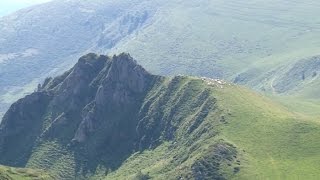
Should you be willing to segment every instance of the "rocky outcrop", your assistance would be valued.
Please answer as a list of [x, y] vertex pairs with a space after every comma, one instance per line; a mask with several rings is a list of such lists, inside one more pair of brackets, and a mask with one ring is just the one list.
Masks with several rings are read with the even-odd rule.
[[[144, 97], [151, 87], [153, 82], [159, 77], [151, 75], [143, 68], [128, 54], [123, 53], [119, 55], [111, 57], [93, 54], [88, 54], [80, 58], [77, 64], [71, 69], [62, 75], [56, 78], [47, 78], [43, 85], [39, 85], [38, 91], [20, 100], [11, 106], [10, 110], [6, 114], [0, 130], [0, 162], [12, 165], [25, 165], [31, 153], [32, 149], [44, 140], [53, 140], [76, 149], [86, 147], [90, 149], [95, 149], [95, 153], [104, 153], [102, 147], [108, 147], [111, 152], [117, 148], [122, 149], [114, 153], [110, 153], [110, 157], [115, 154], [121, 156], [131, 151], [134, 147], [134, 142], [136, 137], [135, 133], [138, 122], [138, 113]], [[9, 151], [17, 147], [15, 154]], [[85, 152], [86, 155], [91, 156], [90, 152]], [[15, 158], [18, 153], [21, 157]]]
[[[79, 142], [83, 142], [86, 138], [88, 133], [93, 132], [99, 121], [103, 115], [108, 116], [105, 114], [115, 114], [119, 113], [124, 114], [133, 114], [138, 113], [132, 110], [137, 108], [141, 102], [144, 95], [145, 95], [151, 84], [150, 84], [153, 76], [136, 63], [136, 61], [126, 54], [121, 54], [118, 56], [114, 56], [112, 59], [112, 63], [108, 64], [97, 79], [94, 81], [99, 81], [99, 85], [96, 87], [96, 91], [94, 99], [84, 109], [82, 115], [83, 119], [77, 131], [73, 141]], [[136, 119], [131, 121], [137, 121]]]
[[126, 105], [134, 103], [136, 95], [143, 93], [148, 89], [149, 84], [150, 74], [144, 70], [141, 66], [137, 65], [135, 61], [130, 57], [126, 57], [126, 54], [121, 54], [121, 55], [113, 57], [113, 62], [105, 75], [102, 80], [101, 84], [98, 89], [96, 96], [95, 101], [98, 105], [105, 105], [108, 103], [117, 106]]
[[[0, 164], [45, 169], [56, 171], [61, 168], [62, 161], [68, 163], [68, 173], [63, 173], [59, 171], [56, 175], [61, 179], [73, 179], [95, 173], [99, 167], [112, 170], [118, 168], [132, 153], [155, 148], [165, 141], [177, 142], [191, 145], [206, 133], [209, 126], [210, 113], [215, 112], [217, 102], [206, 82], [198, 78], [189, 78], [181, 76], [167, 78], [150, 74], [142, 67], [128, 54], [123, 53], [112, 57], [93, 54], [88, 54], [80, 58], [77, 64], [67, 72], [55, 78], [47, 78], [37, 91], [13, 104], [5, 116], [0, 128]], [[214, 136], [216, 132], [207, 136]]]

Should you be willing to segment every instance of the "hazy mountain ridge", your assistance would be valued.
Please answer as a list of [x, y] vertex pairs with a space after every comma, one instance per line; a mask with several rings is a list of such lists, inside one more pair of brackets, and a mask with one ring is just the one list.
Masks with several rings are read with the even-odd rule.
[[[204, 1], [172, 2], [167, 4], [167, 9], [156, 15], [155, 19], [161, 19], [145, 29], [133, 38], [116, 46], [121, 51], [131, 52], [141, 63], [153, 72], [161, 74], [185, 74], [210, 77], [218, 77], [232, 81], [239, 82], [239, 78], [245, 77], [243, 84], [259, 91], [267, 91], [268, 93], [297, 95], [302, 92], [308, 94], [304, 88], [313, 85], [305, 82], [302, 86], [294, 88], [286, 88], [281, 90], [278, 84], [275, 90], [270, 87], [270, 83], [276, 83], [273, 79], [281, 75], [284, 67], [292, 66], [295, 62], [319, 55], [318, 43], [318, 36], [320, 28], [318, 20], [314, 18], [319, 11], [319, 3], [312, 0], [302, 2], [294, 1], [279, 1], [275, 0], [248, 2], [244, 1]], [[156, 57], [151, 61], [146, 57]], [[288, 79], [293, 83], [297, 79]], [[312, 92], [308, 95], [313, 97]]]
[[[318, 40], [320, 24], [317, 18], [320, 6], [318, 2], [310, 0], [304, 2], [271, 0], [250, 2], [244, 1], [223, 1], [219, 0], [209, 1], [205, 0], [197, 1], [169, 1], [165, 0], [149, 1], [123, 0], [114, 2], [98, 0], [90, 1], [81, 1], [77, 0], [63, 1], [58, 0], [28, 8], [0, 19], [0, 42], [2, 46], [0, 50], [0, 76], [3, 80], [0, 84], [1, 102], [0, 109], [4, 110], [15, 100], [34, 90], [33, 87], [46, 76], [55, 75], [70, 68], [79, 56], [88, 52], [109, 53], [129, 52], [137, 58], [141, 64], [156, 74], [169, 75], [184, 74], [211, 77], [219, 77], [232, 81], [245, 74], [250, 75], [245, 79], [244, 84], [260, 91], [277, 92], [270, 88], [274, 78], [264, 79], [270, 75], [281, 76], [282, 66], [290, 66], [296, 61], [319, 55]], [[290, 94], [304, 93], [312, 97], [314, 93], [308, 87], [291, 91]], [[304, 83], [304, 86], [316, 87], [319, 85]], [[260, 73], [253, 73], [256, 69]]]

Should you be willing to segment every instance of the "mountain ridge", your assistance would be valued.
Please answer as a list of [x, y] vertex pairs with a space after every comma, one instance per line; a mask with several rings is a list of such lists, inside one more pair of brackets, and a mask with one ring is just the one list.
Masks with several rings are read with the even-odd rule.
[[[6, 114], [0, 127], [0, 145], [1, 163], [12, 166], [29, 166], [35, 168], [48, 168], [49, 172], [58, 165], [44, 165], [45, 156], [37, 159], [47, 153], [57, 153], [57, 159], [64, 157], [64, 153], [68, 153], [68, 158], [74, 158], [74, 161], [69, 161], [69, 168], [76, 168], [65, 173], [56, 172], [59, 178], [86, 177], [89, 172], [94, 173], [97, 166], [114, 169], [120, 166], [122, 161], [126, 159], [133, 151], [141, 151], [158, 147], [164, 141], [172, 141], [177, 138], [178, 124], [183, 123], [184, 129], [179, 131], [184, 134], [192, 134], [196, 132], [195, 138], [205, 132], [197, 132], [203, 121], [209, 116], [209, 112], [215, 108], [215, 100], [210, 97], [208, 90], [194, 87], [194, 82], [190, 81], [183, 77], [175, 77], [170, 79], [159, 76], [152, 75], [139, 65], [130, 55], [123, 53], [117, 56], [110, 57], [106, 56], [100, 56], [91, 53], [80, 58], [77, 64], [70, 70], [61, 76], [53, 79], [49, 77], [43, 84], [38, 86], [38, 91], [31, 94], [13, 104]], [[222, 148], [235, 148], [221, 141], [217, 148], [216, 154], [224, 153]], [[219, 165], [212, 167], [216, 170], [207, 176], [224, 177], [219, 172]], [[203, 176], [198, 174], [199, 169], [190, 174], [180, 174], [184, 176]], [[230, 161], [223, 158], [218, 161]], [[50, 152], [43, 151], [48, 147]], [[230, 155], [231, 163], [234, 158]], [[175, 95], [179, 99], [174, 100]], [[172, 109], [166, 109], [172, 105]], [[189, 120], [185, 122], [189, 115]], [[150, 91], [154, 91], [151, 95]]]
[[[314, 120], [289, 111], [288, 109], [244, 87], [216, 79], [183, 76], [165, 77], [150, 74], [128, 54], [124, 53], [112, 57], [90, 53], [80, 58], [75, 66], [63, 74], [54, 78], [47, 78], [42, 85], [39, 85], [37, 91], [14, 103], [6, 114], [0, 126], [0, 164], [44, 170], [59, 179], [139, 179], [143, 178], [166, 179], [260, 179], [282, 177], [290, 179], [302, 176], [315, 179], [317, 172], [314, 167], [318, 167], [319, 157], [317, 151], [320, 147], [316, 137], [320, 137], [320, 126]], [[288, 166], [294, 161], [297, 166]], [[278, 164], [276, 170], [271, 164]], [[267, 151], [268, 155], [263, 154]]]

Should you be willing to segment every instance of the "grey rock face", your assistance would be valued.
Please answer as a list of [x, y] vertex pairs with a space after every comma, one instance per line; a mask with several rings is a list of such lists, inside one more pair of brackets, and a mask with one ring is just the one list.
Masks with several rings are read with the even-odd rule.
[[3, 121], [0, 126], [0, 163], [15, 166], [25, 166], [34, 150], [44, 142], [56, 142], [74, 152], [82, 155], [76, 163], [86, 168], [95, 168], [96, 164], [87, 165], [82, 162], [83, 158], [98, 164], [102, 163], [97, 157], [105, 156], [104, 159], [110, 159], [114, 164], [109, 162], [108, 166], [113, 166], [134, 149], [136, 140], [135, 131], [139, 120], [137, 114], [144, 97], [152, 85], [153, 78], [157, 77], [150, 74], [144, 69], [128, 54], [121, 54], [117, 56], [110, 57], [91, 53], [80, 58], [75, 66], [62, 75], [55, 78], [47, 78], [44, 84], [39, 86], [38, 91], [31, 94], [13, 104], [9, 110], [5, 115]]
[[102, 114], [106, 111], [114, 111], [111, 113], [118, 113], [119, 109], [123, 115], [136, 105], [141, 99], [150, 86], [152, 75], [139, 65], [136, 62], [130, 55], [122, 53], [118, 56], [114, 56], [107, 64], [101, 72], [104, 76], [99, 77], [95, 80], [101, 83], [95, 87], [98, 87], [93, 101], [84, 108], [82, 115], [83, 119], [74, 137], [73, 141], [82, 142], [86, 139], [88, 133], [94, 131], [94, 121], [98, 121], [99, 117], [99, 110]]
[[132, 95], [135, 94], [142, 93], [146, 90], [147, 86], [148, 79], [148, 73], [140, 66], [138, 66], [134, 60], [130, 58], [130, 59], [126, 58], [127, 55], [121, 54], [119, 57], [115, 56], [108, 72], [97, 92], [96, 99], [97, 104], [101, 105], [105, 104], [106, 100], [113, 102], [112, 104], [119, 106], [126, 104], [131, 104], [134, 100]]
[[[6, 114], [0, 128], [0, 154], [10, 154], [9, 149], [17, 149], [17, 154], [25, 154], [25, 160], [11, 163], [9, 162], [16, 157], [9, 155], [5, 158], [0, 159], [2, 162], [13, 165], [22, 165], [26, 162], [28, 155], [36, 142], [36, 138], [51, 139], [55, 139], [66, 144], [83, 145], [98, 149], [106, 142], [93, 143], [103, 136], [107, 141], [110, 147], [117, 147], [120, 141], [123, 146], [128, 146], [120, 154], [132, 149], [136, 124], [138, 123], [137, 114], [142, 101], [148, 90], [152, 85], [152, 81], [155, 76], [151, 75], [143, 68], [128, 54], [123, 53], [117, 56], [110, 57], [91, 53], [81, 57], [76, 65], [71, 69], [62, 75], [55, 78], [47, 78], [44, 84], [39, 86], [38, 91], [20, 100], [11, 106], [10, 110]], [[34, 142], [27, 146], [23, 143], [18, 142], [23, 139], [22, 131], [32, 131], [30, 136], [26, 142]], [[11, 138], [15, 138], [14, 143], [10, 146], [1, 146], [13, 140]], [[89, 142], [90, 138], [96, 139]], [[27, 149], [18, 144], [28, 147]]]

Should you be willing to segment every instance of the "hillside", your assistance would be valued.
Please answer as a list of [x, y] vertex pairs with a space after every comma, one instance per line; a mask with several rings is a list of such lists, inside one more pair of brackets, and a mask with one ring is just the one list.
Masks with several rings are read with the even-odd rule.
[[[300, 79], [304, 71], [296, 70], [296, 65], [304, 64], [305, 70], [310, 70], [307, 64], [308, 60], [319, 56], [319, 34], [320, 24], [318, 19], [320, 8], [319, 2], [314, 0], [299, 1], [263, 0], [254, 1], [234, 0], [225, 1], [221, 0], [191, 0], [187, 1], [177, 0], [145, 0], [141, 1], [133, 0], [106, 1], [102, 0], [87, 1], [77, 0], [54, 0], [54, 1], [22, 10], [0, 19], [0, 76], [3, 81], [0, 82], [0, 111], [4, 112], [10, 104], [27, 93], [34, 91], [34, 87], [48, 76], [54, 76], [71, 68], [79, 56], [88, 52], [109, 53], [130, 52], [145, 67], [153, 73], [164, 75], [174, 75], [183, 74], [216, 78], [221, 78], [254, 88], [256, 90], [275, 94], [304, 95], [308, 98], [318, 98], [316, 91], [319, 87], [319, 69], [312, 69], [306, 80]], [[296, 72], [296, 76], [290, 76]]]
[[290, 112], [285, 108], [272, 101], [245, 88], [219, 80], [184, 76], [166, 77], [152, 75], [134, 61], [127, 53], [111, 57], [93, 54], [89, 54], [80, 58], [76, 65], [62, 75], [55, 78], [47, 78], [43, 84], [38, 86], [37, 91], [14, 103], [5, 115], [0, 127], [0, 164], [13, 166], [43, 169], [60, 179], [121, 179], [236, 179], [298, 179], [302, 177], [306, 179], [317, 179], [320, 159], [319, 151], [320, 126], [315, 119]]
[[[313, 17], [319, 16], [320, 8], [319, 2], [314, 0], [300, 1], [266, 0], [247, 1], [241, 0], [214, 0], [210, 1], [204, 0], [192, 0], [190, 1], [171, 1], [167, 4], [165, 9], [161, 9], [155, 16], [156, 21], [131, 38], [121, 42], [114, 48], [115, 52], [128, 51], [134, 56], [147, 68], [156, 73], [165, 74], [184, 74], [211, 77], [219, 77], [245, 85], [260, 91], [265, 91], [269, 93], [293, 95], [303, 93], [310, 97], [315, 98], [309, 89], [319, 88], [319, 83], [313, 83], [319, 80], [319, 65], [317, 61], [319, 54], [319, 34], [320, 26], [319, 19]], [[305, 71], [305, 79], [302, 78]], [[147, 57], [154, 57], [153, 60]]]
[[41, 171], [37, 170], [17, 168], [12, 168], [1, 166], [0, 167], [0, 179], [3, 180], [53, 180], [54, 178]]

